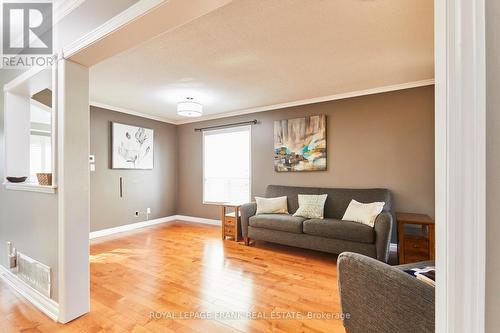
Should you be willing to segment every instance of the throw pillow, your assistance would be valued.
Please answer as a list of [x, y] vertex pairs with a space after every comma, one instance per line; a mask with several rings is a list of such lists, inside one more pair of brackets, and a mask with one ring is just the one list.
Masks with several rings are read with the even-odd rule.
[[364, 224], [374, 227], [376, 217], [380, 214], [383, 209], [385, 202], [361, 203], [353, 199], [346, 210], [342, 220], [358, 222]]
[[324, 219], [324, 208], [327, 197], [327, 194], [319, 195], [311, 195], [299, 194], [298, 197], [299, 208], [297, 210], [293, 215], [294, 216], [309, 218]]
[[261, 214], [288, 214], [287, 203], [287, 196], [281, 196], [283, 197], [269, 198], [255, 197], [257, 205], [256, 215]]

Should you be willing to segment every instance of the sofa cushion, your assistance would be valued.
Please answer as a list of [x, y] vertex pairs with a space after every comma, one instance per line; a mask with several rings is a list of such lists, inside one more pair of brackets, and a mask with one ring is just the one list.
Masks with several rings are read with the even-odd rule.
[[368, 226], [357, 222], [337, 220], [339, 219], [324, 218], [326, 219], [311, 219], [303, 222], [303, 232], [310, 235], [321, 236], [321, 237], [330, 238], [363, 243], [375, 243], [375, 233], [374, 228]]
[[289, 232], [301, 234], [304, 226], [302, 224], [305, 218], [299, 217], [295, 217], [290, 215], [284, 214], [259, 214], [249, 218], [249, 222], [250, 226], [260, 228]]

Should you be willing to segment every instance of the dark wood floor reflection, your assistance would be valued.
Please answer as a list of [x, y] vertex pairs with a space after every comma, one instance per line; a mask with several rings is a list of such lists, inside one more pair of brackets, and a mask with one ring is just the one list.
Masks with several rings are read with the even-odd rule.
[[219, 227], [181, 222], [172, 223], [99, 239], [91, 243], [91, 313], [65, 325], [55, 324], [0, 281], [0, 332], [204, 332], [344, 332], [341, 322], [336, 316], [340, 309], [337, 284], [336, 256], [327, 254], [264, 243], [249, 247], [229, 241], [221, 241]]

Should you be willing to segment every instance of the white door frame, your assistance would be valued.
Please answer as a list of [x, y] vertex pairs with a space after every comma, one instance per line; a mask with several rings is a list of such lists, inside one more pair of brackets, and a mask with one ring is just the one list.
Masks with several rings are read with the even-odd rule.
[[[475, 332], [484, 333], [485, 283], [485, 130], [485, 24], [484, 0], [435, 0], [435, 74], [436, 82], [435, 89], [436, 107], [435, 117], [436, 139], [436, 239], [438, 279], [436, 293], [436, 332], [444, 333]], [[88, 47], [89, 43], [81, 42], [71, 50], [76, 53], [78, 49]], [[64, 236], [71, 238], [71, 233]], [[124, 25], [128, 22], [120, 22]]]
[[486, 156], [485, 61], [485, 21], [484, 0], [435, 0], [435, 89], [436, 106], [435, 110], [436, 150], [436, 209], [437, 247], [436, 332], [473, 332], [482, 333], [485, 329], [485, 229], [486, 225], [485, 212], [486, 179], [485, 174]]

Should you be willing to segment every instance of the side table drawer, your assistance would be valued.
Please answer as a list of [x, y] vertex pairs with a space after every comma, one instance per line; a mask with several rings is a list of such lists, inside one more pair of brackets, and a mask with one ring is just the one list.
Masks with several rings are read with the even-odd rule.
[[224, 221], [224, 225], [227, 226], [233, 226], [235, 225], [235, 221], [236, 221], [235, 217], [232, 217], [226, 216]]
[[225, 235], [228, 236], [233, 236], [235, 235], [234, 228], [226, 225], [224, 230]]
[[435, 223], [433, 219], [426, 214], [416, 213], [409, 213], [401, 212], [396, 214], [398, 238], [398, 258], [399, 264], [407, 264], [427, 260], [433, 260], [435, 257]]
[[430, 260], [429, 249], [429, 240], [422, 238], [406, 238], [404, 241], [404, 245], [405, 249], [404, 256], [405, 256], [404, 261], [408, 263], [426, 260]]

